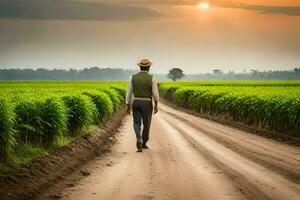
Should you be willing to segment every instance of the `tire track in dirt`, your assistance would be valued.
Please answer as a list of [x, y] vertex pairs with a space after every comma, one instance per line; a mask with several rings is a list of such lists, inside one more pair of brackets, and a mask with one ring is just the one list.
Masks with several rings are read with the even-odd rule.
[[[279, 173], [285, 176], [285, 177], [298, 184], [300, 184], [300, 152], [296, 149], [300, 148], [282, 144], [276, 145], [280, 147], [285, 146], [288, 148], [284, 148], [282, 152], [278, 149], [273, 148], [273, 149], [268, 148], [267, 144], [257, 144], [257, 138], [254, 142], [251, 139], [251, 137], [258, 138], [262, 140], [269, 140], [255, 135], [250, 135], [250, 139], [251, 140], [247, 140], [249, 135], [245, 135], [245, 132], [243, 132], [227, 127], [221, 125], [221, 127], [211, 126], [205, 123], [205, 120], [194, 116], [187, 119], [185, 115], [179, 115], [178, 113], [170, 112], [167, 110], [162, 109], [162, 111], [200, 131], [205, 134], [212, 139], [217, 141], [227, 147], [249, 159], [253, 160], [256, 162], [258, 162], [266, 167]], [[286, 151], [286, 149], [290, 149], [292, 151]], [[242, 137], [239, 136], [243, 133]]]

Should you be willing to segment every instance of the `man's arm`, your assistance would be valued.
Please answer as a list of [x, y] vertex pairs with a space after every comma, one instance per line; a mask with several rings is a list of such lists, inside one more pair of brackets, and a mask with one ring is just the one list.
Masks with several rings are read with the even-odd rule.
[[128, 87], [126, 95], [126, 111], [129, 115], [130, 113], [130, 104], [132, 96], [133, 90], [132, 81], [132, 77], [130, 77], [130, 79], [128, 83]]
[[159, 94], [157, 83], [156, 79], [153, 77], [152, 80], [152, 93], [154, 100], [155, 103], [154, 108], [154, 114], [158, 112], [158, 108]]

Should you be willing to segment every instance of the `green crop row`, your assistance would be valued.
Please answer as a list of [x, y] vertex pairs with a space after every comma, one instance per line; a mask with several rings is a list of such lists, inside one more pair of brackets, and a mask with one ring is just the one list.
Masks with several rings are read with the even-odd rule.
[[165, 83], [160, 83], [160, 93], [165, 99], [174, 103], [179, 106], [193, 110], [197, 112], [220, 116], [229, 119], [242, 122], [259, 128], [264, 128], [291, 135], [296, 137], [300, 137], [300, 87], [290, 86], [278, 86], [274, 87], [270, 85], [266, 86], [220, 86], [216, 85], [212, 86], [204, 86], [194, 82], [188, 83], [184, 82], [175, 84]]
[[18, 83], [0, 83], [0, 155], [1, 157], [0, 162], [5, 163], [13, 163], [14, 157], [14, 147], [23, 144], [33, 145], [45, 148], [54, 148], [62, 137], [71, 138], [77, 137], [84, 133], [92, 125], [96, 125], [104, 121], [121, 108], [124, 101], [126, 84], [122, 83], [111, 83], [107, 82], [103, 83], [92, 82], [84, 83], [73, 82], [61, 83], [47, 83], [22, 82]]

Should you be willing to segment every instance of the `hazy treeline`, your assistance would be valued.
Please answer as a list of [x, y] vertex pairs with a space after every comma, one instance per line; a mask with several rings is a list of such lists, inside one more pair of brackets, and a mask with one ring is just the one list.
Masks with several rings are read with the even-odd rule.
[[132, 70], [106, 68], [90, 67], [92, 68], [85, 68], [81, 70], [71, 69], [67, 70], [57, 69], [52, 70], [41, 68], [35, 70], [33, 69], [0, 69], [0, 80], [122, 80], [127, 79], [136, 71]]
[[250, 70], [249, 72], [237, 73], [236, 73], [232, 71], [225, 73], [219, 70], [215, 70], [214, 69], [212, 73], [200, 74], [191, 74], [187, 75], [184, 79], [189, 80], [300, 80], [300, 68], [296, 68], [292, 70], [280, 71], [264, 71]]
[[[65, 70], [61, 69], [55, 69], [51, 70], [42, 68], [34, 69], [0, 69], [0, 80], [6, 81], [21, 80], [128, 80], [130, 76], [139, 70], [133, 70], [118, 68], [106, 68], [92, 67], [90, 68], [85, 68], [80, 70], [72, 69]], [[156, 74], [155, 75], [159, 80], [163, 80], [167, 79], [166, 75]]]
[[[0, 80], [56, 80], [127, 80], [134, 73], [138, 70], [132, 70], [117, 68], [106, 68], [92, 67], [90, 68], [85, 68], [80, 70], [72, 69], [67, 70], [59, 69], [55, 69], [51, 70], [42, 68], [36, 69], [0, 69]], [[295, 68], [294, 70], [278, 71], [262, 71], [250, 70], [249, 72], [237, 73], [232, 71], [224, 73], [220, 70], [214, 69], [212, 73], [200, 74], [188, 74], [182, 79], [187, 80], [300, 80], [300, 68]], [[155, 74], [158, 80], [167, 80], [167, 74]]]

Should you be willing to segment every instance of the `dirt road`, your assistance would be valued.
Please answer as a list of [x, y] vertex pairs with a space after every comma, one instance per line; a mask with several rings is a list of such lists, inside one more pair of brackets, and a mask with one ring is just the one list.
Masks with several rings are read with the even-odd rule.
[[[252, 199], [259, 200], [276, 199], [293, 200], [300, 199], [300, 148], [287, 145], [238, 130], [176, 110], [165, 105], [161, 105], [159, 114], [154, 116], [149, 143], [150, 148], [142, 153], [135, 153], [135, 138], [133, 133], [131, 116], [127, 116], [118, 136], [118, 140], [111, 152], [90, 162], [82, 169], [72, 174], [65, 180], [59, 183], [38, 199], [59, 198], [77, 200], [81, 199], [128, 200], [165, 200], [202, 199], [200, 200]], [[88, 170], [89, 175], [84, 177], [80, 174]]]

